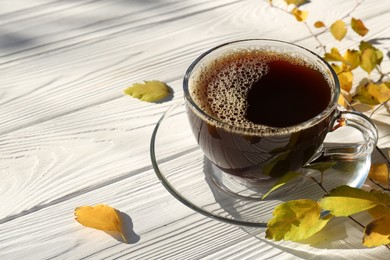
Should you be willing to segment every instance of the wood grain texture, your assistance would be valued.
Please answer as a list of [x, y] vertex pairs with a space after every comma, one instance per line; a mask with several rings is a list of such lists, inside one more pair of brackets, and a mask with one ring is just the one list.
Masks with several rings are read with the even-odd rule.
[[[150, 159], [150, 138], [158, 119], [173, 104], [183, 98], [182, 79], [186, 69], [199, 54], [220, 43], [245, 38], [273, 38], [296, 43], [319, 52], [318, 45], [303, 24], [296, 23], [291, 16], [269, 6], [266, 1], [250, 0], [118, 0], [112, 1], [90, 0], [17, 0], [2, 0], [0, 6], [0, 259], [274, 259], [373, 259], [386, 259], [389, 251], [385, 246], [367, 250], [361, 246], [361, 228], [352, 221], [344, 219], [334, 223], [314, 245], [269, 241], [264, 238], [264, 229], [252, 230], [219, 222], [195, 212], [179, 202], [161, 185], [153, 170]], [[133, 226], [129, 244], [121, 243], [118, 237], [81, 226], [73, 218], [73, 210], [78, 206], [98, 203], [109, 204], [126, 214], [128, 224]], [[389, 72], [390, 30], [389, 24], [390, 1], [382, 0], [373, 2], [366, 0], [352, 15], [363, 19], [370, 30], [367, 39], [373, 39], [387, 54], [382, 67]], [[123, 89], [135, 82], [154, 79], [165, 81], [174, 91], [173, 99], [162, 103], [145, 103], [123, 95]], [[320, 18], [328, 23], [347, 14], [355, 4], [354, 0], [312, 1], [305, 7], [310, 11], [309, 24]], [[390, 108], [386, 104], [373, 118], [380, 132], [379, 146], [388, 159], [390, 148]], [[353, 47], [360, 38], [352, 34], [341, 42], [335, 42], [330, 35], [320, 34], [321, 41], [344, 49]], [[373, 156], [373, 162], [384, 162], [382, 155], [376, 151]], [[365, 76], [360, 71], [357, 78]]]

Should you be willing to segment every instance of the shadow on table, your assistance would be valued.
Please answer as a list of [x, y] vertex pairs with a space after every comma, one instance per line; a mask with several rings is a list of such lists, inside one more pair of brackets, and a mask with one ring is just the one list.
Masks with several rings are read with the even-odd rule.
[[[106, 232], [117, 240], [123, 243], [131, 244], [135, 244], [136, 243], [140, 240], [140, 235], [136, 234], [133, 228], [133, 224], [132, 220], [129, 215], [120, 211], [118, 211], [122, 224], [121, 228], [123, 232], [123, 237], [122, 236], [116, 232]], [[125, 242], [123, 238], [124, 236], [126, 240]]]

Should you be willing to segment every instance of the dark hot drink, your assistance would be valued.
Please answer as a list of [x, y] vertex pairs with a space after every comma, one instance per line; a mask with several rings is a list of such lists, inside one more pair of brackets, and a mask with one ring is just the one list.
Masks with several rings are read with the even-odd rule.
[[[302, 168], [323, 153], [335, 160], [342, 158], [359, 158], [371, 153], [377, 139], [376, 127], [365, 116], [355, 113], [338, 111], [337, 102], [340, 90], [337, 76], [329, 64], [313, 52], [293, 44], [272, 40], [251, 39], [233, 42], [221, 45], [206, 52], [191, 64], [184, 78], [184, 90], [187, 113], [192, 131], [203, 153], [217, 168], [205, 167], [205, 173], [210, 175], [218, 186], [234, 194], [246, 197], [257, 198], [269, 190], [278, 178], [290, 171], [298, 171], [303, 174]], [[341, 120], [344, 125], [354, 127], [360, 131], [365, 141], [358, 146], [349, 144], [323, 147], [323, 142], [327, 133], [333, 130], [336, 120]]]
[[309, 161], [321, 144], [328, 130], [329, 121], [334, 119], [331, 115], [312, 127], [303, 128], [298, 125], [315, 117], [327, 108], [331, 99], [331, 89], [327, 80], [321, 72], [312, 65], [299, 58], [295, 58], [286, 54], [277, 54], [260, 50], [243, 50], [222, 55], [199, 70], [190, 80], [190, 94], [196, 105], [216, 120], [209, 120], [196, 112], [189, 110], [190, 121], [199, 144], [208, 158], [224, 171], [237, 176], [248, 178], [255, 181], [281, 176], [288, 171], [296, 170]]

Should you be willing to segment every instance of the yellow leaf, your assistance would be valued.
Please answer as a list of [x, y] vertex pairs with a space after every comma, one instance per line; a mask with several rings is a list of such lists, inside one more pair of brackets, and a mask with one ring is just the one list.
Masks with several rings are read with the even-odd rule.
[[359, 19], [352, 18], [351, 21], [351, 27], [355, 32], [361, 36], [365, 36], [368, 32], [369, 31], [365, 26], [363, 22]]
[[330, 30], [330, 31], [334, 38], [340, 41], [344, 38], [347, 32], [347, 28], [345, 22], [344, 22], [341, 20], [337, 20], [331, 25]]
[[95, 206], [84, 206], [76, 208], [74, 213], [78, 222], [84, 226], [104, 231], [113, 231], [119, 233], [122, 237], [123, 240], [127, 243], [126, 239], [122, 230], [122, 225], [121, 220], [119, 214], [117, 210], [107, 205], [100, 204]]
[[146, 81], [143, 83], [136, 83], [124, 90], [124, 93], [140, 100], [150, 102], [156, 102], [168, 97], [171, 93], [170, 89], [169, 88], [165, 83], [155, 80], [153, 81]]
[[360, 52], [356, 50], [352, 50], [348, 49], [344, 55], [345, 64], [349, 66], [350, 68], [347, 70], [352, 70], [356, 68], [360, 65], [361, 54]]
[[342, 72], [337, 75], [340, 83], [340, 88], [344, 90], [348, 93], [349, 93], [352, 87], [353, 83], [353, 73], [350, 71], [344, 71], [346, 72]]
[[326, 59], [324, 60], [331, 61], [338, 61], [345, 62], [344, 58], [343, 57], [337, 48], [333, 47], [335, 48], [332, 48], [330, 53], [325, 53], [324, 58]]
[[369, 173], [369, 178], [371, 178], [373, 180], [386, 185], [389, 183], [389, 171], [388, 167], [386, 163], [382, 163], [380, 164], [372, 164]]
[[343, 107], [348, 109], [349, 107], [349, 105], [346, 98], [345, 98], [343, 94], [340, 94], [338, 100], [338, 104]]
[[291, 181], [296, 178], [300, 176], [302, 176], [302, 174], [298, 172], [288, 172], [282, 176], [271, 188], [267, 193], [262, 196], [262, 199], [264, 199], [273, 191], [281, 187], [290, 181]]
[[390, 99], [390, 88], [387, 82], [380, 83], [376, 83], [368, 82], [366, 84], [362, 85], [359, 86], [357, 91], [355, 95], [353, 96], [353, 100], [358, 101], [364, 104], [371, 105], [377, 105], [387, 101]]
[[363, 41], [361, 41], [359, 47], [359, 48], [362, 54], [366, 49], [372, 49], [375, 53], [377, 61], [376, 64], [379, 65], [380, 65], [383, 59], [383, 52], [380, 50], [376, 48], [371, 44], [367, 42]]
[[317, 21], [314, 23], [314, 27], [316, 28], [320, 28], [325, 27], [325, 24], [321, 21]]
[[288, 4], [293, 4], [297, 6], [303, 5], [303, 4], [307, 2], [307, 0], [283, 0]]
[[302, 22], [306, 20], [308, 15], [308, 12], [303, 10], [297, 9], [299, 8], [294, 8], [292, 11], [292, 13], [296, 19], [297, 21]]
[[332, 215], [337, 216], [348, 216], [364, 211], [365, 211], [387, 202], [382, 202], [383, 198], [382, 198], [376, 194], [371, 193], [358, 188], [354, 188], [344, 185], [342, 185], [330, 191], [328, 195], [320, 200], [319, 203], [322, 209], [329, 210]]
[[321, 209], [316, 201], [305, 199], [300, 200], [293, 200], [281, 204], [276, 207], [273, 212], [273, 218], [267, 223], [266, 238], [273, 239], [278, 241], [284, 239], [284, 240], [299, 241], [306, 239], [317, 233], [325, 226], [329, 219], [321, 219], [320, 217]]
[[367, 225], [364, 231], [363, 244], [368, 247], [372, 247], [390, 244], [390, 214], [383, 216], [380, 218], [376, 219]]
[[362, 53], [361, 57], [361, 61], [360, 65], [362, 69], [364, 69], [369, 75], [376, 66], [378, 61], [376, 51], [370, 48], [366, 48]]

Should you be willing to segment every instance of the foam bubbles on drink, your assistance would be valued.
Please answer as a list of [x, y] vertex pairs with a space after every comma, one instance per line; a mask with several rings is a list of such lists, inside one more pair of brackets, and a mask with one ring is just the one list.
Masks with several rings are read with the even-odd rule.
[[235, 127], [250, 129], [263, 129], [267, 126], [257, 124], [247, 119], [246, 116], [248, 105], [247, 99], [248, 93], [255, 82], [259, 81], [262, 76], [266, 75], [269, 69], [269, 63], [277, 60], [287, 61], [293, 64], [305, 66], [316, 70], [320, 70], [316, 66], [298, 57], [294, 57], [288, 54], [283, 54], [265, 50], [254, 50], [242, 49], [220, 56], [205, 63], [191, 76], [190, 83], [190, 88], [191, 96], [197, 105], [205, 112], [223, 122]]

